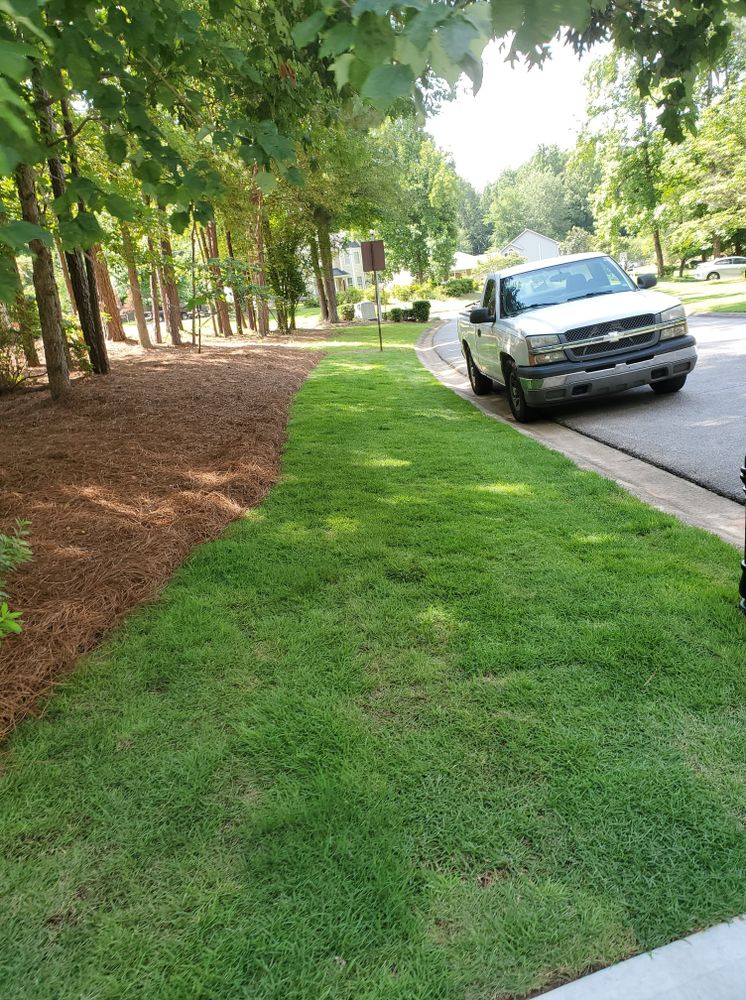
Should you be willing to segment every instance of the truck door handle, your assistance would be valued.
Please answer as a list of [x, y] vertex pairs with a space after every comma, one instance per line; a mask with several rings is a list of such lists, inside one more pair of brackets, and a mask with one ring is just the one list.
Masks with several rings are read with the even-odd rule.
[[479, 328], [478, 327], [476, 333], [478, 334], [476, 335], [481, 337], [482, 333], [481, 329]]

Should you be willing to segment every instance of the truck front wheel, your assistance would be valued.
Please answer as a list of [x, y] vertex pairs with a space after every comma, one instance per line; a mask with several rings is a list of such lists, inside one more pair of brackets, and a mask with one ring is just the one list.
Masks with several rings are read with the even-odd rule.
[[468, 347], [466, 349], [466, 361], [469, 380], [473, 391], [476, 396], [481, 396], [489, 394], [492, 390], [493, 386], [492, 380], [483, 374], [478, 368], [473, 360], [471, 353]]
[[519, 422], [530, 422], [538, 416], [538, 411], [527, 403], [515, 364], [512, 360], [508, 359], [504, 363], [503, 367], [509, 404], [514, 418]]

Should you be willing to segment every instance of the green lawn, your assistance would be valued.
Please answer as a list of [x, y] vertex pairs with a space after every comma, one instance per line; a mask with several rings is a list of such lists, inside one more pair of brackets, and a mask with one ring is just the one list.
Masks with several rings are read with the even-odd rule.
[[410, 345], [418, 329], [387, 327], [385, 354], [373, 350], [376, 328], [355, 327], [315, 370], [295, 403], [282, 480], [262, 506], [194, 553], [155, 605], [141, 610], [56, 693], [42, 719], [23, 724], [4, 756], [0, 800], [0, 993], [5, 1000], [69, 1000], [73, 998], [165, 1000], [482, 1000], [513, 997], [651, 947], [746, 910], [746, 622], [736, 610], [737, 551], [644, 505], [615, 486], [483, 415], [437, 383], [418, 364]]
[[721, 280], [709, 282], [690, 279], [673, 279], [659, 282], [657, 287], [663, 291], [680, 298], [687, 308], [687, 313], [700, 312], [746, 312], [746, 281]]

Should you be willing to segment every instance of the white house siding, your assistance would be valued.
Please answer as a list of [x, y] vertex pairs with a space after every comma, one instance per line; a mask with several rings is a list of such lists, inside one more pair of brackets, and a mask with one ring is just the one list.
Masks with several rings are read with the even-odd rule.
[[529, 262], [537, 261], [560, 255], [560, 246], [559, 241], [529, 229], [526, 229], [508, 244], [501, 248], [501, 254], [506, 255], [512, 253], [516, 253], [522, 256]]

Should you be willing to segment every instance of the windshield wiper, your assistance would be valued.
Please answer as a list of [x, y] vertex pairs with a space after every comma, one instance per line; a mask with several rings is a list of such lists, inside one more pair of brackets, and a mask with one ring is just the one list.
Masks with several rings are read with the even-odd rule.
[[606, 289], [608, 290], [590, 292], [579, 296], [576, 296], [566, 300], [568, 302], [600, 296], [615, 293], [615, 289]]
[[564, 303], [556, 302], [542, 302], [528, 305], [517, 310], [515, 313], [511, 314], [512, 316], [519, 315], [526, 311], [541, 308], [558, 305]]

